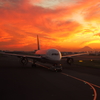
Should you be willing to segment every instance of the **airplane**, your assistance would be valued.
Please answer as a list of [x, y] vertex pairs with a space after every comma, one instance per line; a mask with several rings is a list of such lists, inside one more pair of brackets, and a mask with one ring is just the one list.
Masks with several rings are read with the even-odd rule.
[[4, 54], [12, 56], [16, 56], [20, 58], [21, 63], [25, 65], [26, 64], [29, 62], [29, 59], [33, 60], [32, 61], [32, 67], [36, 67], [36, 63], [39, 62], [43, 64], [46, 63], [46, 64], [50, 64], [49, 68], [54, 71], [62, 71], [62, 69], [61, 62], [60, 62], [62, 58], [66, 59], [66, 61], [68, 64], [72, 64], [73, 62], [73, 58], [71, 57], [75, 56], [84, 55], [89, 53], [86, 53], [74, 54], [70, 55], [62, 56], [60, 51], [56, 49], [52, 49], [42, 50], [40, 48], [39, 38], [37, 34], [37, 45], [38, 49], [36, 50], [35, 55], [29, 55], [21, 54], [17, 54], [2, 52], [2, 54]]

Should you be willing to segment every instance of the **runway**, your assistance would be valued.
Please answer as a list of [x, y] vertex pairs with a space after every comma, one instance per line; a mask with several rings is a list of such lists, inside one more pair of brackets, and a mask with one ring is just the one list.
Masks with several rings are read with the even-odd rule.
[[15, 100], [56, 100], [100, 100], [100, 69], [95, 69], [78, 66], [74, 65], [74, 64], [70, 66], [66, 64], [63, 63], [63, 72], [54, 72], [50, 71], [47, 69], [40, 66], [33, 68], [31, 67], [30, 62], [28, 65], [24, 66], [23, 65], [19, 63], [19, 59], [16, 57], [2, 56], [4, 57], [0, 57], [0, 95], [1, 93], [0, 99], [3, 100], [8, 100], [6, 99]]

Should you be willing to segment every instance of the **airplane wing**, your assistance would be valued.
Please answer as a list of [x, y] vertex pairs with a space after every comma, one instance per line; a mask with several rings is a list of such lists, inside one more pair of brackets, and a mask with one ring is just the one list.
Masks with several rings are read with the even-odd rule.
[[12, 56], [21, 57], [29, 58], [34, 59], [41, 59], [42, 57], [41, 56], [37, 56], [31, 55], [33, 56], [29, 55], [19, 54], [7, 53], [1, 52], [3, 53], [0, 53], [1, 54]]
[[63, 56], [62, 57], [62, 58], [66, 58], [71, 57], [83, 55], [88, 55], [88, 53], [82, 53], [78, 54], [74, 54]]
[[75, 54], [63, 56], [62, 55], [62, 59], [66, 58], [65, 59], [67, 58], [66, 62], [71, 65], [72, 62], [73, 64], [73, 60], [74, 61], [72, 57], [77, 56], [84, 55], [88, 55], [88, 53], [78, 53], [80, 54]]

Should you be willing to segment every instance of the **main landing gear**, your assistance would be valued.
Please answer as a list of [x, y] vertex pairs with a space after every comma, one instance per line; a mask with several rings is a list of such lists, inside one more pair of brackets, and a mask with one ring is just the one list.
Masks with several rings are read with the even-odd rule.
[[36, 62], [37, 61], [33, 60], [32, 67], [36, 67]]

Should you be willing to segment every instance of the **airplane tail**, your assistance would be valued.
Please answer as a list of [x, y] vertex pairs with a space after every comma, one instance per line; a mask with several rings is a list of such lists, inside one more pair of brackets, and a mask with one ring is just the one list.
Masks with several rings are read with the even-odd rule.
[[37, 36], [37, 49], [40, 50], [40, 46], [38, 34]]

